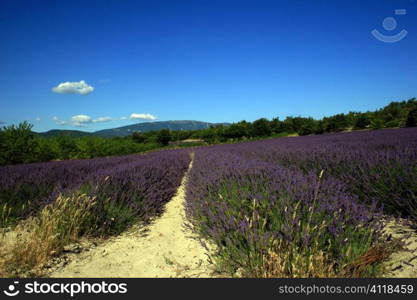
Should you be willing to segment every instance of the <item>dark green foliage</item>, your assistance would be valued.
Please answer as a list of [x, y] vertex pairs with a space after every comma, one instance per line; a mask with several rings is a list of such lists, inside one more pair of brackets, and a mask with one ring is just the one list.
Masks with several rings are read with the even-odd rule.
[[59, 144], [57, 140], [56, 139], [52, 139], [38, 138], [38, 146], [39, 146], [38, 150], [37, 161], [50, 161], [59, 158], [61, 153], [60, 154], [61, 149]]
[[325, 131], [325, 122], [322, 120], [318, 120], [320, 121], [317, 121], [316, 125], [316, 129], [314, 133], [317, 134], [323, 134]]
[[370, 121], [370, 120], [367, 114], [362, 113], [357, 116], [355, 121], [354, 122], [354, 129], [363, 129], [367, 128], [368, 125], [369, 127]]
[[166, 129], [161, 129], [163, 130], [160, 130], [157, 136], [157, 142], [164, 146], [168, 145], [170, 140], [171, 140], [171, 135], [170, 130]]
[[174, 141], [178, 141], [188, 139], [193, 137], [193, 134], [197, 131], [195, 130], [179, 130], [175, 131], [171, 131], [171, 140]]
[[339, 132], [344, 130], [348, 128], [349, 124], [347, 117], [343, 114], [338, 114], [331, 117], [325, 118], [322, 119], [327, 122], [326, 131], [329, 132]]
[[224, 129], [224, 136], [227, 138], [232, 139], [236, 139], [240, 140], [242, 137], [250, 135], [249, 134], [249, 133], [246, 126], [240, 122], [241, 123], [235, 123], [229, 126]]
[[132, 135], [132, 140], [136, 142], [137, 143], [144, 143], [146, 139], [146, 138], [142, 133], [138, 132], [134, 132]]
[[278, 134], [284, 132], [284, 125], [282, 121], [280, 121], [278, 117], [274, 118], [270, 121], [270, 126], [273, 133]]
[[317, 130], [317, 121], [316, 121], [312, 118], [303, 118], [303, 123], [297, 132], [298, 132], [298, 134], [302, 136], [305, 135], [309, 135], [315, 133]]
[[271, 135], [272, 132], [271, 127], [268, 120], [266, 118], [262, 118], [253, 122], [253, 132], [254, 136], [267, 136]]
[[70, 137], [71, 136], [64, 134], [62, 134], [55, 138], [60, 148], [60, 158], [62, 159], [66, 159], [75, 158], [76, 156], [77, 150], [77, 146], [74, 138]]
[[382, 120], [377, 118], [376, 118], [372, 120], [370, 124], [370, 127], [375, 130], [378, 129], [380, 129], [384, 127], [384, 124]]
[[405, 125], [408, 127], [412, 127], [417, 126], [417, 105], [414, 109], [410, 110], [407, 116], [406, 123]]
[[25, 122], [16, 127], [12, 125], [0, 131], [0, 165], [17, 164], [21, 163], [51, 161], [51, 160], [80, 159], [118, 155], [123, 155], [147, 151], [161, 147], [156, 141], [156, 132], [142, 138], [142, 143], [137, 142], [134, 137], [126, 137], [104, 138], [93, 136], [74, 137], [69, 134], [61, 134], [55, 137], [46, 138], [36, 134], [31, 131], [31, 125]]
[[212, 128], [207, 128], [209, 129], [204, 129], [200, 131], [200, 133], [199, 137], [205, 141], [205, 142], [209, 143], [213, 143], [215, 142], [216, 134], [214, 129]]
[[38, 141], [35, 135], [31, 130], [33, 125], [32, 125], [25, 121], [17, 126], [13, 125], [8, 126], [3, 129], [1, 134], [0, 145], [1, 153], [0, 160], [0, 164], [7, 164], [26, 163], [36, 161], [36, 155], [38, 147]]
[[299, 117], [287, 116], [283, 123], [284, 129], [284, 130], [288, 132], [295, 133], [301, 130], [301, 128], [303, 124], [305, 118]]
[[6, 164], [7, 155], [6, 154], [7, 149], [6, 142], [6, 138], [2, 130], [0, 130], [0, 165]]

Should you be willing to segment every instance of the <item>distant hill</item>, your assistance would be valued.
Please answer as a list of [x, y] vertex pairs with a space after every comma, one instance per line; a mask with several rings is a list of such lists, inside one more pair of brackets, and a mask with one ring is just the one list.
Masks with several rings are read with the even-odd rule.
[[44, 137], [53, 137], [62, 134], [67, 135], [73, 137], [77, 137], [92, 136], [95, 134], [93, 133], [76, 130], [64, 130], [54, 129], [45, 132], [37, 133], [40, 135]]
[[182, 120], [178, 121], [169, 121], [147, 122], [139, 123], [131, 125], [115, 128], [102, 130], [91, 133], [82, 131], [72, 130], [51, 130], [46, 132], [38, 133], [41, 135], [47, 137], [51, 137], [56, 136], [63, 133], [72, 136], [76, 137], [89, 136], [112, 137], [121, 136], [126, 136], [131, 134], [136, 131], [145, 132], [164, 129], [175, 130], [198, 130], [208, 128], [211, 126], [222, 125], [229, 125], [229, 123], [211, 123], [198, 121], [186, 120]]
[[181, 121], [169, 121], [151, 122], [147, 122], [130, 125], [111, 129], [101, 130], [94, 133], [95, 134], [103, 137], [124, 136], [131, 134], [136, 131], [145, 132], [164, 129], [177, 130], [196, 130], [208, 128], [212, 125], [218, 125], [218, 124], [196, 121], [185, 120]]

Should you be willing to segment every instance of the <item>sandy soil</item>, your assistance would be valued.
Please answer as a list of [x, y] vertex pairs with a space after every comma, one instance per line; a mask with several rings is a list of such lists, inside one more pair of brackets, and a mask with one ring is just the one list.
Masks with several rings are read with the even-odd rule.
[[404, 243], [403, 249], [396, 252], [391, 255], [389, 259], [384, 265], [387, 271], [384, 277], [407, 278], [417, 278], [417, 234], [416, 230], [405, 224], [400, 223], [393, 220], [390, 220], [386, 225], [384, 230], [387, 234], [391, 234], [393, 238], [397, 238]]
[[206, 250], [200, 243], [192, 232], [184, 226], [186, 221], [184, 207], [186, 176], [185, 175], [176, 195], [167, 205], [165, 213], [148, 226], [146, 231], [139, 231], [137, 227], [130, 230], [117, 237], [112, 238], [94, 248], [72, 256], [68, 264], [50, 274], [50, 277], [145, 277], [153, 278], [160, 277], [212, 277], [212, 271]]

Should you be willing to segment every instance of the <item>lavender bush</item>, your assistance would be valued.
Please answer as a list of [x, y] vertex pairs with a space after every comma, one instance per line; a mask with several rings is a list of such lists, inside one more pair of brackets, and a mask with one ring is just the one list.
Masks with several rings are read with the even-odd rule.
[[253, 143], [245, 143], [234, 145], [225, 145], [221, 148], [248, 158], [256, 158], [272, 164], [276, 164], [307, 173], [312, 171], [318, 174], [324, 169], [324, 178], [336, 179], [345, 184], [349, 193], [356, 196], [363, 203], [370, 204], [377, 202], [383, 206], [386, 213], [408, 218], [417, 226], [417, 128], [398, 129], [330, 134], [304, 137], [300, 138], [284, 138], [260, 141]]
[[59, 194], [68, 195], [76, 193], [86, 193], [97, 200], [95, 207], [95, 217], [88, 226], [94, 227], [96, 233], [115, 233], [120, 231], [132, 222], [139, 219], [146, 221], [152, 216], [161, 212], [166, 201], [170, 199], [178, 186], [190, 160], [187, 152], [182, 150], [162, 151], [141, 155], [132, 155], [117, 157], [30, 164], [4, 167], [0, 167], [0, 218], [0, 227], [14, 224], [19, 220], [36, 213], [48, 204], [53, 203]]
[[[387, 257], [381, 245], [381, 222], [382, 210], [416, 219], [417, 165], [417, 129], [403, 129], [333, 134], [295, 138], [287, 138], [201, 148], [196, 151], [194, 165], [190, 175], [187, 193], [187, 213], [196, 229], [218, 246], [218, 266], [232, 274], [238, 271], [245, 276], [287, 276], [291, 277], [326, 276], [371, 276], [377, 274], [378, 258]], [[372, 263], [361, 265], [360, 259], [375, 254]], [[349, 272], [355, 263], [361, 266], [361, 272]]]
[[[116, 166], [111, 174], [103, 173], [94, 173], [89, 183], [84, 185], [82, 189], [97, 199], [98, 203], [95, 208], [95, 216], [93, 221], [99, 229], [94, 233], [115, 234], [119, 233], [130, 224], [137, 221], [148, 222], [150, 218], [158, 215], [162, 213], [165, 203], [169, 201], [174, 195], [190, 163], [190, 157], [188, 151], [178, 150], [163, 151], [155, 155], [147, 155], [146, 159], [135, 162], [128, 168], [121, 166]], [[93, 226], [86, 226], [90, 228]]]
[[[4, 216], [0, 221], [0, 227], [4, 227], [30, 215], [38, 211], [47, 204], [54, 202], [59, 194], [72, 191], [80, 187], [88, 176], [95, 172], [106, 172], [110, 173], [115, 165], [123, 165], [127, 166], [139, 156], [131, 154], [130, 156], [84, 160], [77, 160], [54, 162], [26, 164], [0, 167], [0, 216]], [[8, 222], [6, 224], [6, 214]]]

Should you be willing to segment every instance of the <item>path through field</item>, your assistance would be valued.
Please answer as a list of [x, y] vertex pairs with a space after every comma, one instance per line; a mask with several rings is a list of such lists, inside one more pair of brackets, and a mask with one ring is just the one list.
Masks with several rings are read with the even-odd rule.
[[137, 230], [131, 230], [107, 241], [93, 249], [79, 254], [66, 266], [52, 273], [49, 277], [148, 277], [152, 278], [161, 277], [212, 277], [212, 272], [206, 251], [196, 239], [194, 234], [187, 228], [183, 227], [186, 221], [184, 207], [185, 189], [187, 174], [183, 179], [176, 195], [166, 206], [166, 212], [149, 225], [144, 235]]
[[406, 278], [417, 278], [417, 234], [415, 230], [407, 226], [391, 221], [386, 225], [385, 230], [387, 234], [391, 234], [395, 238], [400, 239], [404, 244], [402, 249], [392, 254], [389, 260], [385, 264], [387, 272], [383, 277]]

